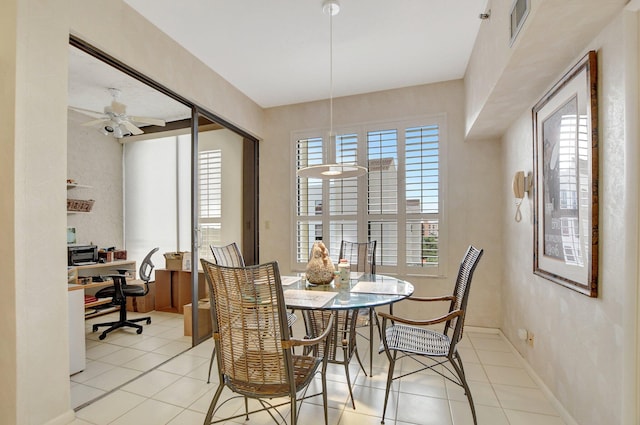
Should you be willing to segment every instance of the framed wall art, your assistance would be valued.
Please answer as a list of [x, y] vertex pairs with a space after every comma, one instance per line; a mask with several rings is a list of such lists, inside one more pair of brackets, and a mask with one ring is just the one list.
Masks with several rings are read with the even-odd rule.
[[597, 297], [598, 269], [598, 118], [597, 87], [597, 56], [595, 51], [589, 51], [532, 109], [534, 145], [534, 274], [592, 297]]

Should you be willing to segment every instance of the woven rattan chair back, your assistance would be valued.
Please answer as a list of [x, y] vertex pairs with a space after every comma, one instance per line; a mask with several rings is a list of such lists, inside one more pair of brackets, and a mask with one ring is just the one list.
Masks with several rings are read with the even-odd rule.
[[[384, 423], [392, 381], [412, 374], [429, 370], [462, 387], [469, 403], [474, 425], [477, 425], [477, 418], [472, 395], [465, 374], [461, 357], [456, 347], [461, 340], [472, 278], [476, 267], [484, 251], [469, 245], [461, 263], [452, 295], [436, 297], [408, 297], [405, 302], [451, 302], [448, 314], [435, 318], [422, 320], [383, 313], [377, 313], [382, 319], [383, 337], [380, 351], [384, 350], [389, 361], [389, 367], [381, 422]], [[403, 358], [403, 369], [399, 374], [394, 373], [396, 362]], [[433, 325], [445, 323], [443, 332], [434, 329]], [[416, 362], [409, 362], [410, 358]], [[410, 366], [417, 366], [414, 370]]]
[[[210, 245], [210, 249], [213, 255], [213, 263], [223, 266], [232, 267], [244, 267], [245, 263], [242, 255], [236, 243], [234, 242], [223, 246]], [[207, 383], [210, 383], [211, 374], [216, 351], [214, 347], [211, 354], [208, 375]], [[212, 316], [211, 319], [213, 322], [213, 310], [211, 308], [210, 310]], [[209, 291], [210, 295], [211, 291]]]
[[[213, 255], [213, 262], [219, 266], [234, 267], [245, 267], [244, 258], [240, 250], [235, 242], [230, 243], [230, 244], [222, 246], [210, 245], [211, 251]], [[209, 373], [207, 376], [207, 383], [211, 382], [211, 371], [213, 367], [213, 363], [216, 353], [215, 346], [211, 353], [211, 359], [209, 362]], [[291, 327], [297, 318], [295, 314], [290, 311], [287, 315], [287, 320], [289, 324], [289, 331], [291, 331]]]
[[220, 385], [212, 402], [207, 418], [208, 424], [211, 420], [217, 400], [224, 385], [236, 393], [249, 398], [261, 398], [290, 397], [294, 413], [296, 392], [311, 382], [313, 373], [322, 361], [318, 355], [295, 356], [292, 349], [286, 308], [277, 262], [245, 267], [226, 267], [201, 259], [208, 286], [213, 320], [212, 324]]
[[234, 242], [227, 245], [221, 246], [210, 245], [210, 248], [213, 255], [214, 261], [217, 265], [232, 267], [244, 267], [245, 265], [244, 259], [236, 243]]
[[[367, 274], [376, 274], [376, 254], [377, 240], [366, 242], [354, 242], [342, 240], [340, 246], [339, 259], [345, 258], [349, 261], [352, 272], [361, 272]], [[357, 334], [369, 341], [369, 375], [373, 374], [373, 338], [375, 322], [375, 309], [371, 308], [360, 309], [357, 319], [356, 327], [360, 328], [369, 327], [368, 335], [360, 331]], [[358, 352], [356, 351], [358, 362], [362, 365]], [[392, 311], [392, 305], [389, 305], [390, 311]]]
[[352, 272], [359, 272], [375, 274], [376, 272], [376, 260], [375, 262], [377, 241], [361, 242], [353, 242], [342, 240], [339, 255], [339, 259], [346, 259], [349, 261]]
[[[472, 246], [469, 246], [460, 264], [453, 295], [455, 298], [450, 304], [449, 312], [459, 310], [466, 311], [470, 290], [470, 286], [475, 269], [483, 253], [483, 251]], [[444, 334], [449, 336], [448, 332], [454, 330], [451, 336], [452, 342], [452, 349], [455, 349], [455, 345], [462, 337], [464, 322], [466, 314], [451, 319], [445, 323]]]

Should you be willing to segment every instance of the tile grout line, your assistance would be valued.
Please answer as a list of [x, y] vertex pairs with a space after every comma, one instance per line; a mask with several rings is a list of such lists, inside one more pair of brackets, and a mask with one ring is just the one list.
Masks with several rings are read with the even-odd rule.
[[[500, 329], [497, 329], [498, 333], [507, 345], [526, 371], [558, 413], [558, 416], [564, 421], [566, 425], [579, 425], [555, 396], [531, 366], [517, 350], [513, 344], [506, 337]], [[493, 389], [493, 384], [490, 380], [492, 387]], [[516, 410], [514, 409], [506, 409], [509, 410]]]

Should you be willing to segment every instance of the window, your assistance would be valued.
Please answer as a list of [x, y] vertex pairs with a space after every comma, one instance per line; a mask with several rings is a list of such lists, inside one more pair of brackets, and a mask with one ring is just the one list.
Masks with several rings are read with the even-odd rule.
[[337, 262], [341, 240], [362, 241], [377, 240], [376, 264], [380, 272], [429, 275], [439, 275], [443, 262], [442, 235], [442, 182], [440, 167], [442, 154], [444, 118], [432, 117], [421, 121], [361, 126], [338, 132], [334, 141], [327, 145], [328, 139], [315, 134], [294, 134], [296, 169], [328, 162], [365, 164], [368, 169], [367, 175], [359, 178], [328, 180], [296, 177], [295, 262], [300, 270], [306, 264], [312, 243], [320, 239], [327, 245], [333, 261]]
[[[198, 155], [199, 191], [199, 202], [200, 246], [207, 247], [210, 245], [219, 245], [221, 240], [222, 222], [222, 153], [220, 149], [200, 151]], [[207, 249], [201, 249], [200, 256], [204, 258], [211, 258], [211, 252]]]

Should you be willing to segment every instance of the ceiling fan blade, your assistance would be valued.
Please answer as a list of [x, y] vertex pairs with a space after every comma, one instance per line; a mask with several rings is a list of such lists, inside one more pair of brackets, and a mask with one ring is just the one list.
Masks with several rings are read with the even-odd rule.
[[68, 109], [96, 118], [100, 118], [104, 117], [104, 113], [102, 112], [95, 111], [77, 107], [69, 106]]
[[131, 135], [137, 135], [145, 133], [139, 128], [129, 121], [125, 120], [123, 120], [122, 123], [127, 129], [129, 131], [133, 134]]
[[80, 125], [85, 126], [94, 126], [109, 121], [109, 118], [105, 118], [107, 117], [99, 119], [89, 121], [82, 124]]
[[130, 116], [129, 115], [129, 119], [134, 122], [144, 124], [159, 126], [165, 126], [166, 124], [164, 120], [160, 119], [152, 118], [148, 117]]

